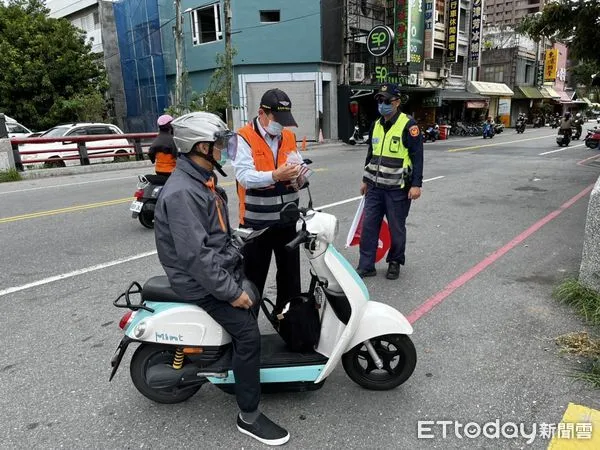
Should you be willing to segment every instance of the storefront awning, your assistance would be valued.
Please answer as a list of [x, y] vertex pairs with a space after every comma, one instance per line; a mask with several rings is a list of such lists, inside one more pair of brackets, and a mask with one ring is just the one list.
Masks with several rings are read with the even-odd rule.
[[470, 92], [479, 94], [484, 96], [507, 97], [512, 97], [514, 93], [506, 84], [500, 83], [483, 82], [475, 81], [469, 81], [468, 83], [467, 90]]
[[465, 90], [460, 90], [442, 89], [440, 93], [442, 100], [451, 101], [457, 101], [480, 100], [485, 100], [488, 98], [476, 93], [469, 92]]
[[543, 86], [540, 88], [540, 92], [544, 95], [544, 98], [559, 100], [561, 97], [552, 87], [548, 86]]
[[544, 97], [540, 91], [535, 87], [526, 86], [522, 87], [517, 87], [515, 91], [515, 99], [543, 99]]

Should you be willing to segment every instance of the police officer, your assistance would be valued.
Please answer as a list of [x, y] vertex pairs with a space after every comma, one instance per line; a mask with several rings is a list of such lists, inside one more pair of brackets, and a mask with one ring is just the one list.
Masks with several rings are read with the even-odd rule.
[[272, 255], [274, 252], [277, 266], [276, 282], [277, 286], [276, 308], [282, 308], [287, 300], [300, 294], [301, 289], [300, 276], [300, 257], [298, 248], [290, 252], [285, 250], [284, 246], [296, 237], [296, 223], [283, 223], [280, 219], [280, 211], [290, 203], [299, 204], [298, 188], [304, 184], [304, 180], [300, 173], [302, 158], [297, 150], [295, 133], [284, 127], [298, 126], [291, 112], [292, 106], [291, 100], [285, 92], [279, 89], [271, 89], [264, 93], [256, 116], [245, 126], [238, 130], [237, 151], [232, 163], [238, 185], [238, 193], [240, 206], [239, 219], [242, 226], [258, 230], [267, 228], [269, 229], [243, 247], [245, 271], [247, 278], [255, 284], [262, 297]]
[[423, 173], [423, 154], [422, 135], [415, 120], [400, 111], [401, 95], [398, 86], [394, 84], [384, 84], [375, 96], [381, 118], [377, 119], [372, 128], [361, 188], [361, 194], [366, 195], [363, 226], [360, 243], [360, 257], [357, 272], [362, 278], [376, 275], [375, 260], [379, 233], [384, 214], [388, 221], [391, 237], [391, 247], [387, 257], [388, 267], [386, 278], [394, 280], [399, 277], [400, 266], [405, 264], [406, 221], [412, 201], [420, 198]]

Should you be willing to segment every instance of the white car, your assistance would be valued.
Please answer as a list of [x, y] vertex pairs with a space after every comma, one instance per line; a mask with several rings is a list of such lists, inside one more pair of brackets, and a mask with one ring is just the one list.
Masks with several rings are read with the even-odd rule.
[[20, 138], [26, 138], [33, 132], [27, 128], [10, 117], [5, 116], [5, 122], [8, 133], [9, 138], [17, 137]]
[[[46, 159], [54, 160], [43, 163], [47, 167], [62, 167], [80, 164], [77, 143], [66, 141], [53, 143], [25, 144], [20, 146], [21, 158], [23, 162]], [[117, 135], [124, 134], [117, 126], [111, 124], [95, 123], [77, 123], [57, 126], [46, 131], [38, 138], [56, 138], [72, 136]], [[86, 142], [88, 157], [102, 153], [105, 157], [90, 158], [90, 163], [129, 160], [127, 154], [131, 151], [129, 142], [126, 138]], [[22, 154], [23, 151], [56, 150], [52, 152], [44, 153]], [[70, 156], [72, 159], [62, 159]], [[112, 147], [107, 149], [101, 147]], [[126, 154], [121, 156], [118, 154]]]

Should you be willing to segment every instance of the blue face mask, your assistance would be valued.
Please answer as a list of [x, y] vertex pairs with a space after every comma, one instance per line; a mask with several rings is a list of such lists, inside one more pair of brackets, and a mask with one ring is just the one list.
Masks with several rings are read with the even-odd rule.
[[380, 103], [378, 106], [378, 110], [381, 116], [388, 116], [392, 114], [394, 111], [394, 106], [390, 104]]

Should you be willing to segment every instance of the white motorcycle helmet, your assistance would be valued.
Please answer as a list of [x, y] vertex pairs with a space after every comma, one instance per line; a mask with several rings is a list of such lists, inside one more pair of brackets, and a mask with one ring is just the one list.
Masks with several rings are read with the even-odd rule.
[[231, 132], [219, 116], [206, 112], [193, 112], [177, 118], [170, 124], [173, 128], [173, 137], [179, 152], [183, 154], [188, 154], [193, 151], [197, 143], [211, 143], [209, 153], [205, 154], [198, 152], [195, 153], [212, 163], [215, 167], [223, 176], [227, 176], [223, 171], [220, 163], [214, 159], [213, 154], [214, 145], [218, 145], [223, 151], [227, 151], [228, 142], [236, 134]]
[[582, 116], [581, 115], [580, 113], [577, 113], [575, 117], [578, 119]]

